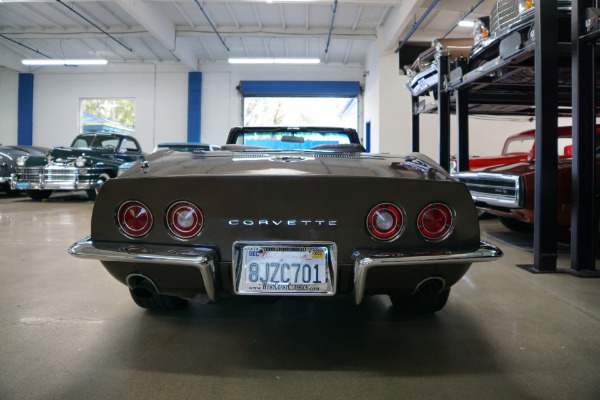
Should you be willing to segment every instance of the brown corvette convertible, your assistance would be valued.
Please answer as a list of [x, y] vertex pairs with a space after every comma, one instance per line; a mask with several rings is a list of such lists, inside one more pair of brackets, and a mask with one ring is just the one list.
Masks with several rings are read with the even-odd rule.
[[402, 311], [431, 313], [440, 310], [446, 303], [451, 287], [466, 273], [472, 262], [491, 260], [502, 255], [499, 249], [480, 240], [477, 212], [466, 187], [452, 178], [431, 160], [419, 153], [403, 156], [364, 153], [355, 130], [330, 128], [234, 128], [221, 151], [183, 153], [166, 150], [147, 156], [118, 178], [107, 181], [100, 192], [93, 210], [90, 236], [73, 245], [68, 251], [74, 256], [99, 260], [116, 279], [127, 285], [134, 300], [139, 306], [154, 310], [169, 310], [181, 307], [199, 295], [206, 295], [212, 302], [227, 294], [250, 296], [326, 296], [351, 294], [358, 305], [366, 295], [389, 294], [395, 308]]

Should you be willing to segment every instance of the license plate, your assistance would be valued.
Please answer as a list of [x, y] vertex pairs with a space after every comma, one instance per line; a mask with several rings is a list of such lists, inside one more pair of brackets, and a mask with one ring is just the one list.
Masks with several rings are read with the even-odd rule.
[[336, 247], [334, 243], [328, 242], [311, 243], [297, 242], [258, 243], [247, 242], [243, 243], [238, 242], [234, 243], [234, 274], [236, 282], [236, 290], [237, 294], [292, 295], [335, 295], [336, 253]]
[[29, 182], [17, 182], [15, 186], [15, 189], [28, 189], [29, 187]]

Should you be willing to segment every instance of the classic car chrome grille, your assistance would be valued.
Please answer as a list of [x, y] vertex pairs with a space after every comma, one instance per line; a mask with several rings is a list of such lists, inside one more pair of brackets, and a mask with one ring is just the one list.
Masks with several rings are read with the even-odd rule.
[[42, 174], [43, 168], [41, 167], [26, 167], [24, 168], [19, 168], [18, 173], [19, 180], [28, 181], [39, 181], [39, 176], [41, 172]]
[[40, 174], [43, 174], [43, 181], [48, 183], [57, 182], [75, 182], [79, 176], [77, 167], [66, 167], [48, 166], [46, 167], [30, 167], [20, 168], [18, 174], [19, 180], [23, 181], [36, 182], [40, 181]]
[[519, 11], [518, 0], [498, 0], [490, 15], [490, 30], [492, 35], [506, 28], [514, 23], [518, 19]]
[[66, 181], [73, 182], [77, 179], [78, 175], [78, 169], [75, 167], [63, 167], [49, 166], [45, 168], [44, 180], [47, 182], [64, 182]]
[[485, 173], [470, 173], [466, 172], [453, 175], [457, 179], [466, 184], [475, 202], [482, 202], [492, 206], [515, 208], [523, 207], [520, 190], [521, 186], [520, 181], [520, 176], [516, 175]]

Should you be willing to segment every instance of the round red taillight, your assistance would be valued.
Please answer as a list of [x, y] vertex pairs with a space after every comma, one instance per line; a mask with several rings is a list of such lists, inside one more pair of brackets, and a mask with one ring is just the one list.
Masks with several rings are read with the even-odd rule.
[[370, 234], [376, 239], [384, 241], [390, 241], [399, 237], [403, 230], [403, 226], [404, 212], [397, 206], [390, 203], [382, 203], [371, 209], [367, 217], [367, 228]]
[[185, 201], [179, 201], [170, 206], [167, 212], [167, 225], [172, 233], [177, 237], [183, 239], [189, 239], [199, 234], [202, 229], [204, 220], [201, 212], [197, 206], [192, 203]]
[[454, 221], [452, 210], [444, 204], [440, 203], [436, 203], [426, 206], [420, 213], [417, 222], [418, 228], [421, 234], [426, 238], [430, 240], [440, 240], [445, 238], [452, 232]]
[[128, 236], [136, 238], [146, 235], [152, 227], [153, 223], [153, 218], [150, 209], [143, 203], [136, 201], [126, 201], [118, 208], [117, 216], [119, 225], [123, 233]]

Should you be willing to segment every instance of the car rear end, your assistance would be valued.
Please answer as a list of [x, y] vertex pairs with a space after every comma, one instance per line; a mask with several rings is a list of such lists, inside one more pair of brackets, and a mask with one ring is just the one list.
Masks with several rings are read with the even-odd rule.
[[[118, 179], [106, 182], [94, 207], [91, 240], [97, 248], [111, 249], [135, 256], [140, 260], [103, 260], [104, 267], [125, 284], [131, 274], [139, 274], [153, 280], [161, 293], [191, 298], [195, 293], [206, 293], [215, 298], [221, 293], [268, 295], [327, 295], [351, 293], [356, 287], [357, 265], [379, 259], [388, 260], [369, 272], [357, 302], [366, 294], [411, 294], [423, 282], [435, 277], [447, 288], [455, 283], [469, 268], [471, 260], [450, 264], [444, 262], [445, 256], [475, 252], [480, 248], [477, 214], [464, 185], [450, 180], [444, 181], [367, 177], [317, 176], [231, 176]], [[263, 265], [252, 267], [259, 254], [278, 252], [279, 261], [272, 261], [270, 271]], [[191, 263], [171, 262], [177, 256], [202, 258], [206, 265], [200, 267]], [[419, 256], [431, 257], [429, 263], [398, 261], [403, 257]], [[183, 209], [186, 217], [177, 221], [172, 207]], [[163, 254], [164, 262], [159, 258], [147, 263], [150, 254]], [[298, 285], [289, 290], [283, 288], [289, 279]], [[181, 232], [192, 230], [190, 238]], [[291, 262], [312, 259], [306, 268], [304, 261]], [[127, 214], [137, 216], [128, 219]]]

